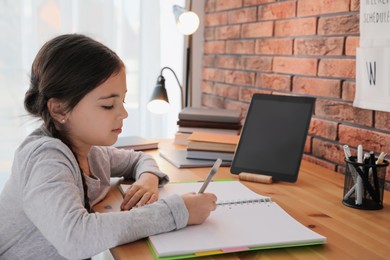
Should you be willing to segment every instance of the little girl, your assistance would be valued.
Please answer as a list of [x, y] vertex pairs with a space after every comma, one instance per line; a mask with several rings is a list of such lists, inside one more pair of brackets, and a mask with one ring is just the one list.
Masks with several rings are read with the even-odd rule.
[[[160, 171], [156, 163], [149, 155], [131, 150], [120, 150], [112, 147], [121, 132], [123, 121], [128, 115], [123, 105], [127, 89], [124, 64], [112, 50], [88, 37], [76, 34], [58, 36], [46, 43], [38, 53], [32, 65], [30, 87], [26, 93], [24, 103], [26, 110], [31, 114], [42, 119], [43, 125], [31, 133], [18, 148], [15, 154], [11, 175], [0, 196], [0, 259], [81, 259], [88, 258], [110, 248], [155, 234], [182, 228], [188, 225], [202, 223], [216, 207], [216, 196], [208, 193], [202, 194], [189, 193], [182, 196], [174, 195], [158, 201], [158, 186], [168, 182], [168, 176]], [[108, 192], [110, 177], [122, 177], [135, 179], [134, 184], [127, 190], [121, 207], [124, 211], [100, 214], [92, 212], [91, 207], [103, 199]]]

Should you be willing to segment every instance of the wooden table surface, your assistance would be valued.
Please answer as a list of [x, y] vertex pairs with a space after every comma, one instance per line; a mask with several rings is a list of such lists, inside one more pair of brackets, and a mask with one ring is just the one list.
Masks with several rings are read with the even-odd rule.
[[[302, 160], [298, 179], [296, 183], [276, 182], [269, 184], [265, 184], [249, 182], [243, 182], [247, 187], [260, 194], [269, 196], [294, 218], [323, 236], [327, 236], [327, 244], [321, 245], [290, 248], [270, 249], [221, 255], [202, 257], [197, 259], [371, 259], [390, 259], [390, 192], [384, 191], [383, 209], [370, 211], [351, 208], [342, 204], [344, 177], [343, 175]], [[168, 174], [172, 181], [204, 180], [210, 168], [177, 169], [158, 154], [158, 149], [149, 152], [156, 160], [161, 169]], [[153, 255], [147, 245], [146, 238], [135, 242], [112, 248], [111, 252], [115, 259], [153, 259]], [[115, 180], [106, 198], [93, 208], [98, 212], [118, 211], [122, 198], [118, 188], [120, 180]], [[230, 174], [229, 167], [221, 167], [213, 179], [226, 178], [238, 180], [236, 175]]]

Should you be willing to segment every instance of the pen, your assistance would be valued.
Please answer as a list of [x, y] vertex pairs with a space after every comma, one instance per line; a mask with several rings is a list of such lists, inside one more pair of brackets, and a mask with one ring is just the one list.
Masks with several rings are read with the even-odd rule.
[[[355, 190], [356, 198], [355, 203], [356, 205], [360, 205], [362, 204], [363, 194], [363, 182], [362, 175], [361, 177], [359, 173], [357, 176], [356, 188]], [[357, 150], [357, 162], [361, 164], [363, 163], [363, 149], [362, 145], [358, 145]]]
[[[368, 183], [370, 179], [371, 174], [372, 176], [372, 171], [370, 167], [369, 168], [370, 160], [370, 154], [365, 152], [363, 162], [364, 165], [362, 169], [364, 174], [363, 183], [367, 181]], [[366, 198], [366, 193], [369, 191], [366, 189], [365, 188], [363, 197]]]
[[350, 160], [351, 154], [351, 153], [350, 149], [348, 145], [344, 145], [343, 147], [346, 159]]
[[[371, 163], [370, 174], [371, 172], [373, 177], [374, 189], [375, 195], [378, 202], [380, 199], [380, 192], [378, 176], [377, 168], [376, 164], [375, 155], [373, 151], [371, 151], [370, 154], [370, 165]], [[382, 160], [383, 162], [383, 159]]]
[[206, 179], [200, 189], [198, 193], [203, 193], [207, 187], [213, 177], [216, 173], [222, 162], [222, 161], [219, 157], [215, 162], [208, 175]]
[[378, 199], [375, 193], [374, 189], [369, 182], [367, 176], [366, 177], [361, 167], [362, 166], [355, 166], [356, 168], [356, 170], [362, 181], [362, 193], [363, 191], [363, 184], [364, 186], [364, 187], [371, 197], [375, 202], [379, 202], [379, 197]]
[[376, 160], [376, 164], [382, 164], [384, 159], [387, 154], [388, 153], [383, 152], [382, 151], [378, 157], [377, 162]]
[[[347, 166], [349, 169], [351, 173], [352, 178], [354, 182], [354, 184], [350, 190], [345, 194], [344, 199], [345, 200], [346, 200], [355, 192], [356, 186], [356, 178], [357, 174], [355, 171], [355, 170], [351, 164], [347, 162]], [[348, 145], [345, 145], [343, 146], [345, 157], [347, 160], [351, 160], [351, 156], [352, 156], [350, 149]]]

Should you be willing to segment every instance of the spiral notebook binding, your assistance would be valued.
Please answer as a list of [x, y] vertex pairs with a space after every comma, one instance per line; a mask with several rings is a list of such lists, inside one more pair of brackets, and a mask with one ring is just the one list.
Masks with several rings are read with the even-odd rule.
[[216, 203], [218, 207], [219, 206], [235, 206], [252, 204], [269, 203], [273, 202], [272, 201], [272, 198], [256, 198], [254, 199], [250, 199], [232, 200], [223, 200]]

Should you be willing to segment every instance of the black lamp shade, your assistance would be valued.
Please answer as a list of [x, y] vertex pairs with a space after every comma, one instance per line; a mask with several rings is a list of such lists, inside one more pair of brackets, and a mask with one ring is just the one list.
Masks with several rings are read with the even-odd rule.
[[165, 87], [165, 79], [164, 77], [160, 75], [157, 80], [156, 86], [151, 97], [151, 101], [156, 100], [161, 100], [165, 101], [169, 103], [169, 101], [166, 88]]
[[182, 88], [178, 79], [175, 72], [170, 68], [168, 67], [164, 67], [161, 71], [159, 77], [157, 78], [157, 82], [155, 87], [153, 91], [151, 99], [147, 106], [149, 111], [155, 114], [163, 114], [167, 112], [168, 112], [170, 106], [169, 105], [169, 101], [166, 88], [165, 85], [165, 79], [162, 75], [163, 71], [166, 69], [170, 70], [173, 74], [174, 75], [180, 90], [181, 96], [181, 108], [183, 108], [183, 93]]

